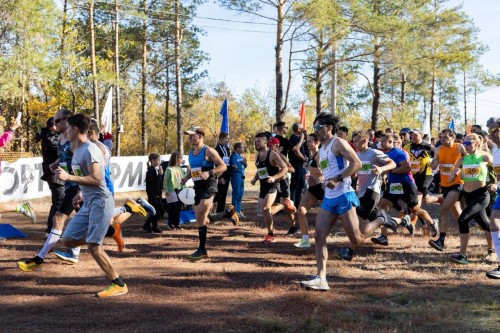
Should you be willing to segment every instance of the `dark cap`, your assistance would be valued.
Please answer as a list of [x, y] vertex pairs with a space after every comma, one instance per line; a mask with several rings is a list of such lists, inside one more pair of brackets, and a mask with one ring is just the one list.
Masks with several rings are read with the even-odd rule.
[[185, 130], [184, 133], [186, 135], [199, 134], [203, 136], [205, 136], [205, 132], [204, 129], [198, 126], [195, 126], [189, 129], [190, 130]]

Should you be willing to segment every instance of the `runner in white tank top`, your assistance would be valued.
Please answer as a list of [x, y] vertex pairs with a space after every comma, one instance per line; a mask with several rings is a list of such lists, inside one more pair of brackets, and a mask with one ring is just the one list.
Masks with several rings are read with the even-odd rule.
[[[339, 139], [335, 134], [326, 146], [319, 149], [319, 165], [324, 177], [326, 180], [335, 179], [349, 166], [349, 161], [344, 157], [335, 155], [332, 151], [334, 142]], [[325, 192], [325, 198], [333, 199], [349, 192], [354, 192], [354, 190], [351, 186], [351, 177], [347, 176], [333, 188], [326, 187]]]

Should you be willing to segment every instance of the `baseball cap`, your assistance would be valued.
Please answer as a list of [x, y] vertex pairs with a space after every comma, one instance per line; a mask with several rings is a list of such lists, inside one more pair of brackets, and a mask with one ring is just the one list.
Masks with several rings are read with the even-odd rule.
[[268, 144], [269, 146], [274, 145], [279, 145], [280, 143], [279, 139], [276, 138], [276, 137], [272, 137], [274, 138], [269, 139]]
[[204, 129], [198, 126], [195, 126], [189, 129], [184, 131], [185, 136], [186, 135], [199, 134], [203, 136], [205, 136], [205, 132]]

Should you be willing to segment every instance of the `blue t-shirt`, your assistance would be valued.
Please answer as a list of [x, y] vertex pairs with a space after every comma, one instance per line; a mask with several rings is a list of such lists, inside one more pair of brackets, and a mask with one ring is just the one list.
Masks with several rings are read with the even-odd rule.
[[[404, 151], [398, 148], [394, 148], [386, 153], [388, 157], [392, 159], [396, 164], [399, 168], [403, 162], [408, 162], [408, 159]], [[408, 173], [388, 173], [388, 179], [389, 183], [413, 183], [413, 179], [412, 179], [409, 174], [411, 171]]]
[[233, 152], [230, 157], [231, 177], [242, 177], [244, 174], [246, 166], [244, 165], [242, 156], [239, 154], [233, 151]]

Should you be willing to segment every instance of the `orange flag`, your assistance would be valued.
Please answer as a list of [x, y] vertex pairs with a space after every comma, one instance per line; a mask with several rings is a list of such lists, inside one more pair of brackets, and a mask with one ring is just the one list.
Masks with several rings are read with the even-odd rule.
[[306, 128], [306, 124], [305, 109], [305, 102], [303, 101], [301, 105], [299, 113], [300, 119], [300, 123], [304, 129]]

